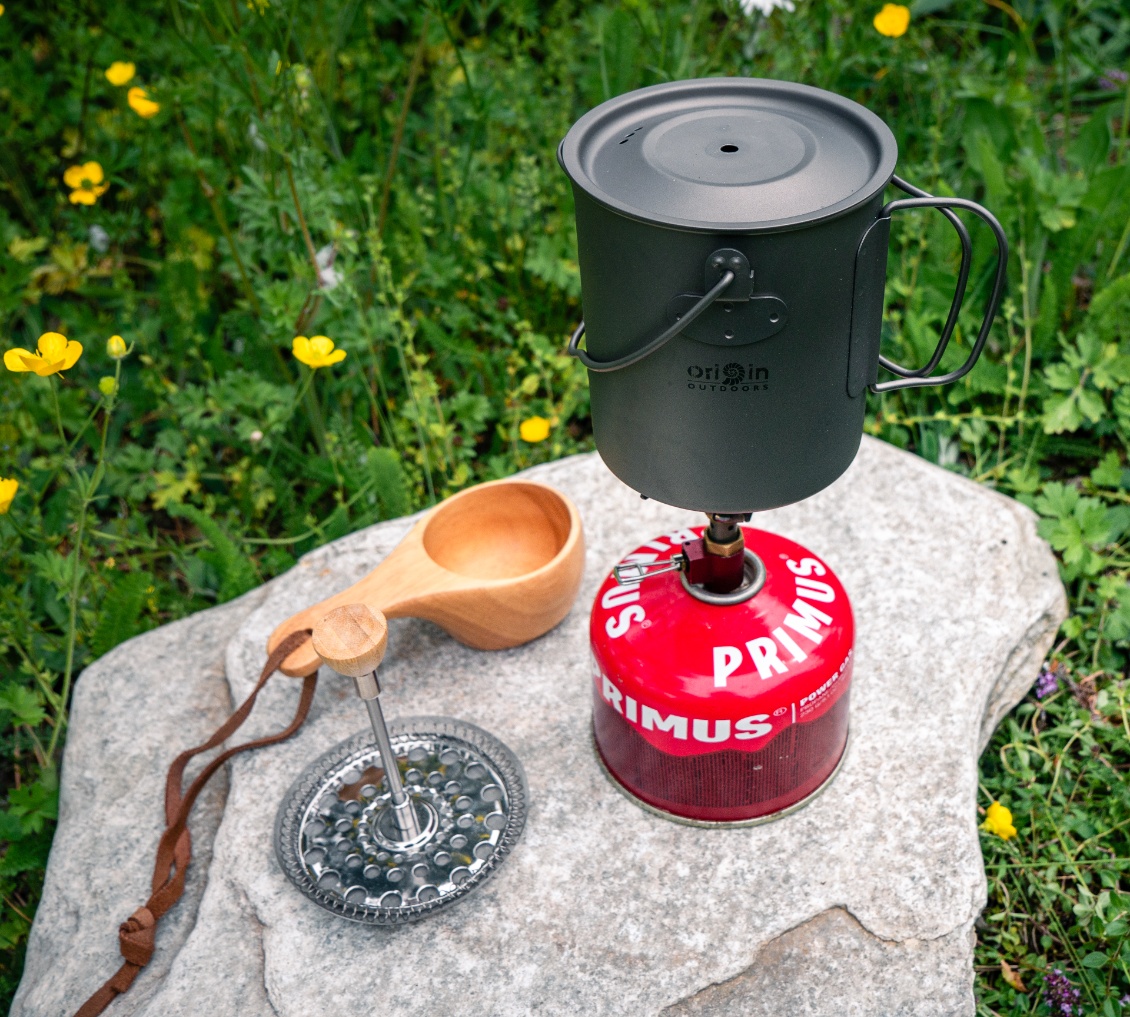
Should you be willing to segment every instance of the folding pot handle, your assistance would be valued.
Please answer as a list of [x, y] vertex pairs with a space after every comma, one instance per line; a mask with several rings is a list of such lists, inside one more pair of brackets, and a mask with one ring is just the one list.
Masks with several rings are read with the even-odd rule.
[[736, 279], [734, 271], [725, 269], [716, 283], [683, 315], [659, 335], [637, 350], [609, 361], [598, 361], [591, 357], [588, 352], [580, 347], [580, 342], [585, 332], [585, 321], [581, 321], [571, 336], [566, 353], [580, 360], [583, 365], [591, 371], [599, 373], [607, 373], [628, 367], [644, 359], [665, 345], [692, 324], [723, 294]]
[[[867, 387], [874, 393], [951, 383], [963, 377], [972, 369], [983, 349], [1002, 298], [1007, 275], [1008, 241], [998, 220], [984, 207], [967, 199], [932, 196], [895, 176], [891, 182], [913, 197], [892, 201], [883, 207], [876, 222], [862, 239], [857, 260], [856, 301], [866, 300], [860, 289], [878, 286], [878, 321], [864, 311], [860, 325], [870, 331], [881, 326], [883, 280], [868, 279], [865, 272], [861, 273], [867, 247], [881, 241], [885, 250], [892, 212], [912, 208], [938, 208], [957, 230], [962, 249], [957, 284], [947, 319], [934, 352], [927, 364], [920, 368], [906, 368], [878, 354], [877, 364], [900, 377], [894, 380], [870, 383]], [[971, 245], [968, 231], [954, 212], [955, 207], [977, 214], [991, 229], [997, 242], [997, 260], [994, 280], [981, 326], [968, 358], [958, 369], [939, 375], [932, 374], [940, 362], [952, 335], [964, 297], [970, 271]], [[856, 316], [853, 310], [852, 356], [849, 362], [849, 394], [855, 395], [867, 384], [857, 368], [867, 369], [869, 365], [861, 364], [857, 352], [864, 346], [863, 337], [856, 334]]]

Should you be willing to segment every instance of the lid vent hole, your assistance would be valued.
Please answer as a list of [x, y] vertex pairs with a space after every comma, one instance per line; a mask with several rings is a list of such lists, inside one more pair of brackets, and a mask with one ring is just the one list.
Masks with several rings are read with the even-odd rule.
[[720, 151], [727, 153], [733, 153], [739, 151], [738, 146], [730, 144], [725, 145], [721, 146]]

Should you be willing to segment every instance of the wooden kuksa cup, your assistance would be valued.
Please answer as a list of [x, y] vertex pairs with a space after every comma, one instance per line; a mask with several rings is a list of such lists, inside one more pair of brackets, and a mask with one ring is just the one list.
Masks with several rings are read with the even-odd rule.
[[[462, 643], [477, 649], [492, 650], [516, 646], [542, 635], [565, 618], [576, 597], [583, 573], [584, 545], [580, 516], [570, 499], [548, 486], [528, 481], [506, 480], [482, 484], [454, 495], [426, 513], [399, 545], [368, 576], [340, 593], [289, 618], [270, 635], [268, 651], [293, 631], [311, 628], [334, 608], [360, 602], [389, 618], [418, 617], [433, 621]], [[313, 673], [322, 661], [309, 640], [285, 659], [281, 671], [295, 677]]]

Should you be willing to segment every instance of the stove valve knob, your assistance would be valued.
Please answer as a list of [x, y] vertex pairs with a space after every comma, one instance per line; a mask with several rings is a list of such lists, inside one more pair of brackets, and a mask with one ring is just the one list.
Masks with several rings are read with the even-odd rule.
[[624, 586], [635, 585], [646, 579], [677, 571], [685, 572], [689, 583], [702, 586], [713, 593], [728, 593], [740, 587], [744, 578], [744, 543], [739, 543], [737, 552], [724, 555], [712, 549], [707, 538], [700, 537], [682, 544], [682, 552], [665, 561], [650, 563], [634, 563], [617, 565], [613, 570], [617, 583]]
[[729, 593], [742, 585], [744, 564], [744, 543], [739, 539], [736, 553], [720, 554], [710, 547], [708, 538], [701, 537], [682, 545], [682, 556], [685, 561], [685, 570], [689, 584], [702, 586], [714, 593]]

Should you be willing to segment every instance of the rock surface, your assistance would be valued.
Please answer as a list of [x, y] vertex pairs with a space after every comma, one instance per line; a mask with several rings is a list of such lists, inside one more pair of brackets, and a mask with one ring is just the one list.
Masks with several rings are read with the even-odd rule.
[[[1024, 507], [890, 447], [866, 438], [854, 466], [835, 485], [811, 499], [753, 520], [812, 547], [835, 569], [851, 596], [857, 622], [851, 745], [840, 776], [810, 806], [773, 824], [729, 831], [689, 828], [649, 815], [628, 802], [602, 776], [591, 747], [587, 617], [594, 591], [618, 557], [650, 536], [696, 520], [693, 514], [637, 499], [591, 454], [530, 471], [575, 499], [586, 527], [587, 569], [578, 603], [559, 628], [525, 647], [494, 653], [470, 651], [424, 621], [394, 621], [382, 678], [389, 715], [444, 714], [470, 720], [503, 738], [523, 761], [530, 779], [531, 809], [524, 837], [498, 874], [468, 901], [416, 925], [390, 930], [356, 926], [319, 909], [290, 886], [273, 857], [272, 828], [278, 804], [296, 774], [321, 752], [365, 725], [348, 683], [324, 671], [309, 721], [291, 741], [232, 761], [227, 789], [216, 789], [192, 822], [197, 853], [187, 897], [161, 927], [154, 961], [108, 1014], [306, 1017], [309, 1013], [633, 1015], [972, 1014], [972, 925], [986, 898], [976, 816], [976, 759], [998, 721], [1028, 689], [1067, 609], [1054, 561]], [[396, 519], [308, 554], [291, 572], [243, 599], [132, 641], [91, 667], [79, 682], [63, 773], [63, 811], [14, 1015], [67, 1015], [118, 966], [116, 927], [145, 899], [160, 815], [160, 786], [169, 757], [216, 725], [228, 701], [244, 698], [263, 664], [266, 635], [292, 612], [361, 578], [397, 543], [412, 521]], [[285, 725], [293, 711], [297, 684], [275, 677], [246, 726], [249, 737]]]

